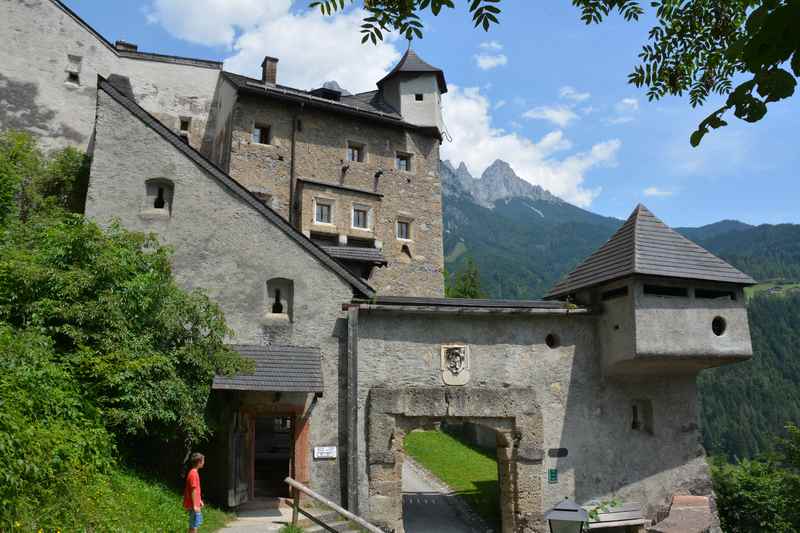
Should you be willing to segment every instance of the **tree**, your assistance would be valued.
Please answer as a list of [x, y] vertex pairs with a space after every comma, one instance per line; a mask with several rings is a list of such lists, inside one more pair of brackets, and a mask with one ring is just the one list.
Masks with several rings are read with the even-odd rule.
[[[728, 95], [726, 103], [703, 120], [690, 137], [691, 144], [696, 147], [708, 131], [728, 125], [723, 116], [731, 109], [737, 118], [750, 122], [760, 121], [767, 112], [767, 104], [793, 96], [800, 71], [800, 3], [796, 0], [654, 0], [650, 2], [658, 23], [649, 31], [649, 41], [643, 45], [639, 56], [641, 63], [635, 66], [628, 78], [630, 84], [646, 88], [649, 100], [657, 100], [666, 95], [682, 95], [688, 92], [692, 107], [703, 105], [711, 94]], [[367, 15], [362, 26], [362, 42], [382, 40], [385, 32], [396, 31], [408, 39], [421, 38], [423, 26], [420, 15], [428, 13], [437, 16], [444, 8], [455, 9], [454, 0], [362, 0]], [[645, 13], [638, 0], [570, 0], [581, 11], [580, 18], [587, 24], [597, 24], [615, 10], [627, 20], [637, 20]], [[487, 31], [499, 21], [501, 0], [474, 0], [468, 4], [475, 25]], [[323, 0], [310, 3], [329, 16], [346, 8], [346, 0]]]
[[[150, 435], [166, 439], [178, 437], [193, 442], [203, 439], [210, 430], [204, 414], [214, 374], [236, 372], [248, 367], [240, 356], [224, 344], [229, 332], [219, 307], [199, 291], [187, 292], [178, 286], [171, 271], [171, 249], [160, 246], [155, 236], [127, 231], [118, 225], [104, 228], [80, 214], [70, 212], [87, 167], [83, 155], [69, 148], [45, 159], [27, 134], [8, 133], [0, 136], [0, 158], [0, 169], [13, 168], [17, 176], [4, 182], [2, 198], [17, 198], [27, 215], [13, 217], [14, 206], [6, 209], [5, 225], [0, 230], [0, 324], [19, 332], [29, 331], [47, 338], [61, 368], [83, 387], [86, 400], [99, 409], [109, 430], [119, 438], [131, 435]], [[6, 182], [16, 184], [17, 190], [5, 191]]]
[[452, 298], [469, 298], [474, 299], [487, 297], [481, 288], [480, 274], [476, 264], [472, 258], [468, 258], [464, 269], [459, 272], [452, 277], [445, 274], [446, 287], [445, 292], [446, 296]]

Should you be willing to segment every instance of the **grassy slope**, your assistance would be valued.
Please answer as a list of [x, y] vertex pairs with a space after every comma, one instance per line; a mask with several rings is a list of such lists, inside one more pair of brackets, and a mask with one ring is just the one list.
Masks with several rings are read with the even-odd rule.
[[497, 462], [491, 453], [466, 444], [447, 434], [439, 431], [416, 431], [409, 434], [404, 441], [405, 451], [419, 463], [461, 496], [490, 524], [500, 524], [497, 472]]
[[[141, 477], [133, 473], [119, 471], [102, 477], [92, 484], [84, 488], [83, 493], [73, 500], [64, 502], [52, 511], [58, 515], [62, 531], [99, 531], [111, 533], [122, 532], [182, 532], [187, 530], [187, 516], [182, 508], [181, 495], [161, 484]], [[218, 531], [231, 517], [219, 510], [207, 506], [204, 510], [203, 532]], [[27, 530], [25, 524], [21, 524], [21, 531]]]

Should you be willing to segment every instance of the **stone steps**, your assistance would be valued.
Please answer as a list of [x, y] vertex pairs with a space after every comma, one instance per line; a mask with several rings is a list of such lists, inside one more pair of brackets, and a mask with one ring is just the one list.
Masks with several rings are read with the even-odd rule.
[[[306, 510], [319, 520], [326, 524], [331, 528], [341, 533], [357, 533], [361, 530], [355, 525], [342, 518], [339, 514], [333, 511], [325, 511], [315, 512], [317, 509]], [[316, 524], [306, 517], [301, 514], [297, 524], [302, 527], [306, 533], [325, 533], [327, 530]]]

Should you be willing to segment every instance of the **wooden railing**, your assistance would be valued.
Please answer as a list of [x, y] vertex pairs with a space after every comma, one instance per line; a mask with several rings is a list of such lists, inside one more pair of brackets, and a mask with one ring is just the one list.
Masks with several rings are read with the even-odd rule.
[[362, 529], [371, 533], [385, 533], [384, 531], [356, 515], [348, 511], [302, 484], [287, 476], [284, 481], [292, 488], [293, 502], [292, 525], [296, 526], [301, 514], [313, 522], [327, 530], [336, 533], [337, 530], [332, 528], [300, 507], [300, 493], [304, 494], [309, 497], [329, 508], [345, 519], [356, 524]]

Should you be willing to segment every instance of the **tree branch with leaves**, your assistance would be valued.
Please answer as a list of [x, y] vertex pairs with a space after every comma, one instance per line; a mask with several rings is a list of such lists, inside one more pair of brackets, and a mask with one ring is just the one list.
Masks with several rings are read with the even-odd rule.
[[[728, 125], [723, 116], [730, 110], [737, 118], [755, 123], [765, 116], [768, 104], [792, 97], [800, 71], [800, 0], [654, 0], [650, 2], [657, 20], [639, 54], [640, 62], [628, 76], [628, 82], [645, 90], [649, 100], [658, 100], [668, 95], [681, 96], [688, 94], [691, 107], [701, 106], [713, 95], [727, 95], [726, 103], [702, 121], [689, 140], [695, 147], [709, 131]], [[437, 16], [445, 9], [457, 9], [454, 0], [319, 0], [309, 4], [328, 16], [343, 11], [351, 4], [361, 4], [367, 13], [361, 26], [362, 42], [379, 43], [386, 33], [396, 32], [410, 40], [423, 37], [423, 15]], [[637, 21], [646, 12], [638, 0], [569, 0], [580, 12], [580, 19], [587, 24], [599, 24], [614, 12], [628, 21]], [[466, 5], [475, 27], [487, 31], [500, 22], [502, 0], [473, 0]]]

